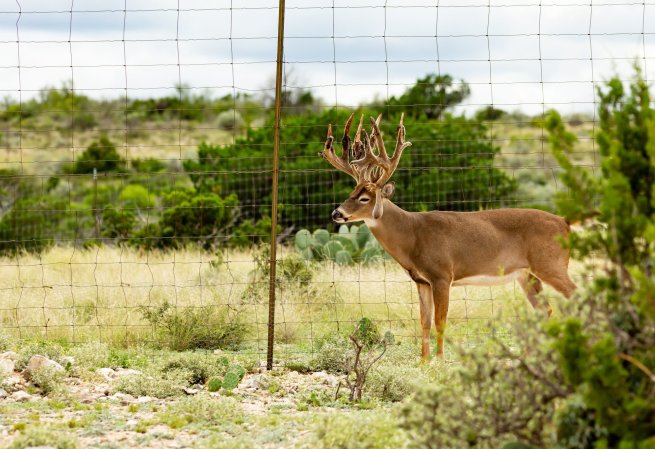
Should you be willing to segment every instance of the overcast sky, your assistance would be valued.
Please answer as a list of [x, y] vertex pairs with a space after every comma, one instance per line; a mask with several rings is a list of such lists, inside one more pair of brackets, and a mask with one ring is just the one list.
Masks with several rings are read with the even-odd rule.
[[[465, 102], [468, 111], [490, 103], [507, 110], [519, 109], [533, 113], [553, 106], [567, 113], [593, 110], [593, 84], [617, 73], [628, 78], [632, 62], [637, 59], [650, 79], [655, 79], [655, 1], [593, 0], [593, 7], [578, 0], [545, 0], [540, 8], [538, 0], [482, 0], [346, 0], [287, 0], [285, 56], [289, 85], [309, 87], [329, 105], [347, 106], [396, 94], [426, 73], [448, 73], [471, 84], [473, 94]], [[45, 86], [58, 86], [72, 78], [75, 89], [95, 97], [115, 97], [126, 93], [133, 98], [171, 94], [176, 83], [188, 84], [196, 94], [208, 89], [214, 96], [238, 91], [258, 93], [271, 88], [275, 67], [277, 20], [277, 0], [0, 0], [0, 95], [28, 99]]]

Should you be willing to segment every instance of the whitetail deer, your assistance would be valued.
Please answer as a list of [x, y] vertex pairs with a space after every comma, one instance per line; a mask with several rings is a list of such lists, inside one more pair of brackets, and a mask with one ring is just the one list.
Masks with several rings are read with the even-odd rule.
[[540, 210], [515, 208], [469, 212], [432, 211], [428, 212], [407, 212], [390, 201], [395, 185], [387, 183], [397, 167], [403, 150], [412, 144], [406, 141], [402, 115], [397, 130], [395, 153], [389, 159], [379, 127], [380, 115], [377, 120], [371, 118], [372, 128], [370, 137], [363, 128], [361, 118], [352, 147], [349, 132], [353, 117], [351, 115], [345, 125], [342, 143], [343, 152], [340, 157], [334, 152], [332, 131], [330, 124], [324, 150], [320, 153], [331, 165], [353, 177], [357, 185], [349, 196], [332, 214], [332, 219], [338, 223], [364, 221], [380, 244], [407, 272], [418, 288], [422, 331], [422, 360], [428, 360], [430, 356], [429, 339], [433, 319], [437, 330], [437, 356], [443, 356], [444, 334], [449, 303], [450, 287], [462, 285], [496, 285], [517, 280], [535, 309], [539, 306], [537, 295], [542, 291], [542, 281], [569, 298], [576, 287], [568, 275], [569, 253], [557, 242], [557, 237], [568, 235], [570, 228], [563, 218]]

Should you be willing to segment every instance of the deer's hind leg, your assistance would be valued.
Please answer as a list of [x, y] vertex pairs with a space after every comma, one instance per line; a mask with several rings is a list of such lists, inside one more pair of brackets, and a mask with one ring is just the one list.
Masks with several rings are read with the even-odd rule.
[[422, 331], [422, 345], [421, 356], [422, 362], [428, 362], [430, 358], [430, 334], [434, 312], [434, 306], [432, 290], [429, 284], [421, 282], [416, 282], [420, 303], [420, 315]]
[[432, 283], [432, 294], [434, 302], [435, 312], [435, 316], [434, 316], [437, 333], [437, 357], [443, 357], [444, 353], [444, 337], [448, 313], [450, 288], [451, 283], [450, 281], [440, 280]]
[[[538, 295], [543, 289], [543, 285], [540, 279], [535, 276], [526, 270], [525, 274], [518, 278], [517, 280], [532, 306], [535, 310], [539, 309], [541, 305], [539, 300]], [[551, 311], [550, 306], [547, 307], [548, 314], [550, 317]]]

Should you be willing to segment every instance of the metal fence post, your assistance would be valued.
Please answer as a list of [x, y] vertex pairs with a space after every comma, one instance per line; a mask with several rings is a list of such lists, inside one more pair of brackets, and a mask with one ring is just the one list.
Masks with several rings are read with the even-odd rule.
[[278, 29], [276, 71], [275, 102], [275, 115], [272, 182], [272, 189], [271, 234], [269, 292], [267, 358], [267, 370], [271, 370], [273, 366], [273, 355], [276, 293], [275, 291], [276, 277], [276, 260], [277, 220], [278, 186], [279, 158], [280, 133], [281, 97], [283, 57], [284, 24], [285, 0], [279, 0]]

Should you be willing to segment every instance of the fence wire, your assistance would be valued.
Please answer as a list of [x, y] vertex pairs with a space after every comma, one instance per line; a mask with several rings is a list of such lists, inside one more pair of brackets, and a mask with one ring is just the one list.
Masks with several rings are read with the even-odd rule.
[[[273, 161], [273, 113], [278, 5], [277, 1], [20, 1], [0, 7], [0, 90], [5, 97], [0, 112], [0, 297], [2, 330], [22, 340], [45, 338], [76, 344], [91, 341], [151, 347], [246, 351], [263, 360], [266, 354]], [[330, 221], [330, 212], [344, 200], [354, 185], [319, 157], [329, 122], [340, 133], [348, 113], [383, 114], [383, 128], [389, 141], [402, 112], [411, 143], [395, 176], [397, 204], [407, 210], [475, 210], [500, 207], [535, 207], [553, 210], [553, 194], [562, 190], [542, 124], [549, 109], [559, 110], [579, 139], [573, 158], [582, 171], [599, 167], [595, 144], [597, 87], [616, 72], [627, 81], [636, 65], [649, 80], [655, 67], [655, 3], [646, 1], [536, 2], [535, 1], [287, 1], [282, 87], [275, 342], [275, 363], [289, 363], [312, 355], [326, 338], [346, 331], [365, 316], [403, 340], [414, 341], [421, 334], [416, 286], [359, 225], [338, 227]], [[518, 286], [452, 288], [447, 339], [475, 344], [486, 339], [488, 319], [508, 319], [526, 301]], [[347, 257], [324, 248], [332, 240]]]

